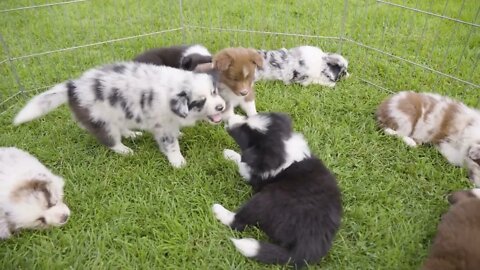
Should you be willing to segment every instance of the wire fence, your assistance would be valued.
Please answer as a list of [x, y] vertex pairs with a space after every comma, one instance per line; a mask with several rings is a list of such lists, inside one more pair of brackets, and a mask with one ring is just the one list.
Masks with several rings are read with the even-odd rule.
[[213, 51], [229, 46], [246, 46], [265, 49], [274, 49], [308, 44], [318, 46], [327, 51], [341, 52], [349, 59], [353, 75], [363, 82], [382, 91], [392, 92], [410, 88], [414, 80], [426, 88], [416, 90], [438, 90], [459, 95], [466, 92], [478, 93], [480, 89], [480, 74], [478, 67], [480, 56], [480, 1], [422, 0], [346, 0], [342, 1], [328, 0], [281, 1], [253, 0], [224, 1], [220, 0], [136, 0], [108, 1], [78, 0], [66, 1], [31, 0], [0, 1], [0, 23], [4, 26], [0, 31], [0, 70], [2, 77], [0, 84], [0, 112], [4, 112], [26, 94], [44, 89], [54, 84], [79, 74], [87, 68], [107, 62], [130, 59], [144, 49], [183, 43], [202, 43]]

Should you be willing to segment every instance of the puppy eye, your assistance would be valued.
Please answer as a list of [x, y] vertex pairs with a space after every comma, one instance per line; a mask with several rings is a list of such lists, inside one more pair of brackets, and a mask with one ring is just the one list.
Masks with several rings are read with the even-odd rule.
[[43, 217], [41, 217], [36, 220], [40, 221], [42, 224], [46, 224], [46, 219]]

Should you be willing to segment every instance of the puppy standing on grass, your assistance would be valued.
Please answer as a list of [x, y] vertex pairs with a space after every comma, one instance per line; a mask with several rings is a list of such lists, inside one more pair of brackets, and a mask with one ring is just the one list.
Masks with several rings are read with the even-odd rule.
[[234, 213], [217, 204], [213, 205], [213, 212], [218, 220], [236, 230], [242, 230], [248, 225], [258, 225], [271, 239], [273, 243], [260, 242], [252, 238], [238, 239], [231, 239], [238, 250], [244, 255], [264, 263], [291, 264], [300, 267], [308, 263], [318, 262], [330, 249], [336, 233], [340, 226], [342, 212], [341, 194], [334, 177], [318, 158], [312, 155], [306, 141], [301, 134], [293, 132], [291, 120], [287, 115], [275, 113], [253, 115], [246, 120], [239, 116], [232, 117], [227, 130], [240, 147], [241, 155], [229, 149], [224, 151], [225, 158], [232, 160], [239, 166], [239, 172], [252, 187], [255, 193], [250, 200]]
[[312, 84], [317, 84], [330, 87], [334, 87], [338, 81], [344, 77], [350, 76], [347, 71], [348, 65], [348, 61], [342, 56], [338, 54], [326, 53], [317, 47], [309, 46], [300, 46], [288, 50], [284, 48], [277, 50], [273, 50], [269, 51], [263, 50], [258, 51], [262, 56], [264, 60], [264, 67], [258, 69], [256, 75], [256, 81], [261, 80], [280, 80], [287, 84], [294, 83], [298, 83], [304, 86]]
[[143, 63], [154, 64], [160, 66], [168, 66], [182, 69], [191, 71], [195, 69], [197, 65], [205, 63], [212, 63], [212, 58], [210, 52], [204, 46], [200, 45], [191, 45], [189, 46], [175, 46], [151, 49], [146, 51], [139, 55], [134, 58], [134, 61]]
[[449, 198], [451, 206], [447, 213], [443, 215], [438, 227], [438, 231], [428, 256], [423, 265], [423, 270], [476, 270], [480, 269], [480, 188], [471, 190], [454, 192]]
[[255, 70], [263, 66], [263, 59], [255, 50], [238, 47], [236, 48], [226, 48], [214, 55], [212, 64], [203, 64], [198, 66], [196, 70], [203, 72], [213, 69], [219, 72], [219, 87], [220, 93], [227, 103], [227, 107], [223, 118], [227, 119], [234, 114], [234, 108], [240, 106], [245, 113], [249, 116], [253, 115], [257, 113], [255, 102], [254, 84]]
[[0, 239], [7, 239], [15, 232], [22, 229], [36, 229], [45, 228], [51, 226], [61, 226], [66, 223], [70, 214], [70, 210], [63, 202], [63, 192], [64, 182], [62, 178], [54, 174], [42, 164], [34, 157], [26, 152], [16, 148], [10, 147], [0, 147]]
[[413, 147], [425, 143], [432, 143], [451, 164], [458, 166], [466, 166], [469, 171], [469, 178], [476, 186], [480, 186], [480, 111], [468, 107], [462, 103], [437, 94], [427, 93], [417, 93], [409, 91], [405, 91], [394, 95], [382, 102], [378, 109], [376, 114], [379, 124], [387, 134], [401, 137], [406, 144]]
[[133, 138], [141, 134], [130, 129], [140, 129], [152, 132], [161, 150], [167, 157], [172, 166], [177, 167], [185, 166], [186, 162], [180, 151], [178, 139], [181, 127], [192, 125], [199, 120], [207, 120], [212, 123], [219, 123], [222, 119], [222, 113], [225, 108], [225, 102], [217, 92], [215, 75], [207, 74], [200, 74], [164, 66], [130, 62], [125, 62], [94, 68], [84, 73], [80, 78], [62, 83], [35, 97], [18, 113], [14, 120], [15, 125], [30, 121], [44, 115], [61, 105], [68, 102], [72, 113], [82, 127], [86, 129], [102, 143], [114, 151], [121, 154], [129, 154], [134, 152], [121, 142], [122, 137]]

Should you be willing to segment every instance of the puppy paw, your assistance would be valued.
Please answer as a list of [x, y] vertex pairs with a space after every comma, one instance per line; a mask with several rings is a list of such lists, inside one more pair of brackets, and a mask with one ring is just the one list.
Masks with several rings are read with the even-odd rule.
[[237, 162], [239, 162], [241, 161], [241, 157], [240, 154], [232, 150], [228, 149], [224, 149], [223, 154], [225, 159], [230, 160]]
[[180, 154], [176, 155], [173, 155], [168, 157], [168, 159], [171, 165], [176, 168], [181, 168], [185, 166], [186, 166], [187, 163], [184, 157]]
[[413, 147], [417, 147], [418, 144], [415, 141], [415, 140], [409, 137], [402, 137], [403, 140], [408, 146]]
[[232, 212], [223, 207], [223, 206], [219, 204], [215, 204], [212, 206], [212, 210], [216, 218], [223, 224], [228, 226], [232, 223], [234, 219], [235, 213]]
[[228, 118], [226, 128], [229, 128], [234, 126], [240, 124], [244, 123], [246, 121], [246, 117], [241, 115], [234, 114]]
[[138, 131], [129, 131], [124, 134], [125, 139], [126, 138], [135, 139], [143, 135], [143, 133]]
[[122, 144], [118, 144], [111, 148], [113, 151], [122, 155], [128, 155], [133, 154], [133, 150], [126, 146]]
[[387, 135], [397, 135], [397, 132], [394, 130], [390, 128], [385, 128], [384, 131]]

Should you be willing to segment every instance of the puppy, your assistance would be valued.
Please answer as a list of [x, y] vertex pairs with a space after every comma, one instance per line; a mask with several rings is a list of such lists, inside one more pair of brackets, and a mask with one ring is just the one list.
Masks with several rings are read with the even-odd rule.
[[480, 112], [450, 98], [430, 93], [417, 93], [409, 91], [405, 91], [391, 96], [381, 103], [377, 110], [376, 115], [379, 124], [387, 134], [401, 137], [406, 144], [413, 147], [425, 143], [432, 143], [451, 164], [458, 166], [466, 166], [469, 171], [469, 179], [480, 187]]
[[236, 248], [244, 255], [264, 263], [289, 264], [300, 267], [308, 263], [318, 262], [330, 250], [335, 235], [340, 226], [342, 211], [341, 194], [334, 177], [318, 158], [311, 154], [307, 143], [301, 134], [293, 132], [291, 120], [287, 115], [278, 113], [253, 115], [246, 120], [239, 116], [233, 116], [229, 122], [228, 132], [240, 147], [241, 155], [229, 149], [224, 150], [224, 157], [238, 164], [239, 172], [252, 187], [255, 193], [251, 199], [235, 212], [231, 212], [219, 204], [215, 204], [212, 209], [217, 219], [227, 226], [241, 231], [248, 225], [257, 225], [271, 238], [272, 243], [260, 242], [252, 238], [231, 239]]
[[134, 59], [135, 62], [147, 63], [156, 65], [161, 66], [163, 65], [182, 69], [191, 71], [195, 69], [197, 65], [204, 63], [212, 63], [212, 58], [210, 52], [206, 48], [201, 45], [192, 45], [188, 46], [174, 46], [170, 47], [158, 48], [148, 50], [137, 56]]
[[186, 164], [185, 160], [180, 151], [178, 139], [181, 127], [193, 125], [199, 120], [207, 120], [212, 123], [218, 123], [223, 119], [221, 114], [225, 108], [225, 102], [217, 92], [215, 74], [200, 74], [164, 66], [157, 66], [149, 64], [129, 62], [124, 62], [91, 69], [83, 74], [80, 78], [62, 83], [35, 97], [18, 113], [14, 120], [15, 125], [27, 122], [46, 114], [64, 103], [69, 103], [71, 111], [82, 127], [86, 129], [102, 143], [114, 151], [121, 154], [129, 154], [134, 152], [120, 141], [122, 137], [134, 138], [142, 133], [132, 131], [132, 129], [140, 129], [152, 132], [162, 151], [174, 167], [180, 167]]
[[63, 201], [63, 194], [64, 180], [60, 177], [55, 175], [34, 157], [26, 152], [16, 148], [10, 147], [0, 147], [0, 239], [7, 239], [15, 232], [22, 229], [35, 229], [46, 228], [52, 226], [61, 226], [66, 223], [70, 215], [70, 211]]
[[249, 116], [256, 114], [257, 112], [255, 104], [255, 95], [253, 86], [255, 73], [255, 69], [263, 67], [263, 59], [255, 50], [239, 47], [237, 48], [226, 48], [214, 55], [212, 64], [204, 64], [197, 66], [197, 71], [201, 72], [205, 72], [213, 69], [219, 72], [219, 87], [220, 93], [227, 103], [227, 107], [224, 114], [224, 119], [227, 119], [234, 114], [234, 108], [240, 106], [245, 113]]
[[449, 196], [449, 201], [452, 205], [446, 214], [444, 214], [438, 227], [438, 231], [430, 251], [429, 255], [425, 261], [422, 268], [424, 270], [480, 270], [480, 188], [467, 191], [461, 191], [455, 192]]
[[263, 50], [258, 51], [262, 56], [264, 60], [264, 64], [263, 68], [259, 68], [256, 73], [255, 80], [280, 80], [287, 84], [298, 83], [304, 86], [312, 84], [317, 84], [330, 87], [334, 87], [340, 79], [349, 76], [347, 71], [348, 65], [348, 61], [342, 56], [338, 54], [326, 53], [317, 47], [309, 46], [300, 46], [288, 50], [284, 48], [277, 50], [273, 50], [269, 51]]

